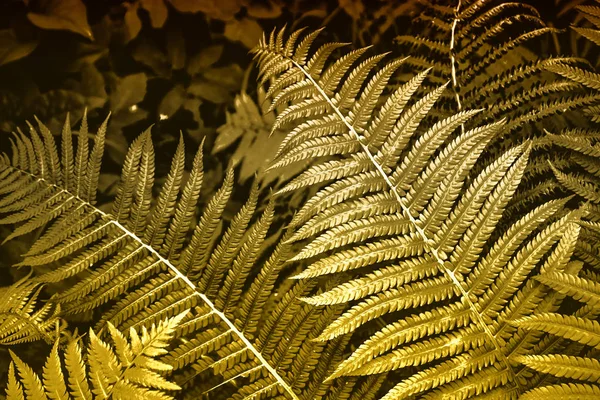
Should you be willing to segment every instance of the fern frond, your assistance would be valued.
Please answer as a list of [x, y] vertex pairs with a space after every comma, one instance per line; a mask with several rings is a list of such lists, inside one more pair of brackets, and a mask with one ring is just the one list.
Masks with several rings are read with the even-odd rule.
[[[224, 184], [209, 201], [196, 226], [192, 226], [200, 196], [203, 175], [201, 150], [197, 151], [188, 180], [183, 183], [184, 143], [180, 140], [168, 175], [155, 204], [151, 201], [154, 173], [154, 153], [150, 134], [147, 130], [133, 142], [125, 159], [121, 183], [109, 214], [82, 197], [97, 185], [97, 157], [103, 153], [95, 146], [88, 158], [85, 175], [81, 166], [87, 150], [85, 145], [77, 144], [77, 153], [64, 156], [74, 164], [73, 173], [67, 171], [72, 187], [53, 182], [51, 151], [43, 152], [38, 160], [33, 140], [22, 134], [15, 141], [13, 160], [2, 158], [0, 187], [4, 187], [6, 195], [1, 198], [6, 223], [22, 222], [11, 237], [36, 229], [41, 229], [40, 238], [25, 255], [21, 265], [37, 267], [55, 263], [55, 268], [45, 268], [32, 279], [32, 285], [51, 284], [74, 278], [75, 282], [54, 294], [47, 304], [48, 309], [57, 308], [65, 318], [90, 311], [102, 311], [95, 330], [100, 334], [94, 340], [94, 353], [110, 356], [101, 336], [126, 330], [142, 331], [185, 310], [190, 310], [174, 332], [175, 340], [174, 350], [164, 359], [176, 369], [169, 372], [180, 386], [187, 386], [196, 380], [208, 383], [220, 378], [219, 392], [254, 397], [266, 393], [277, 393], [296, 400], [307, 384], [305, 377], [317, 368], [327, 345], [312, 341], [339, 312], [339, 307], [331, 307], [321, 316], [315, 307], [300, 302], [303, 285], [297, 283], [298, 291], [281, 310], [284, 318], [303, 314], [308, 318], [293, 324], [301, 330], [290, 333], [276, 329], [276, 325], [258, 325], [277, 299], [281, 285], [275, 283], [289, 252], [289, 244], [280, 244], [263, 265], [260, 261], [265, 250], [275, 211], [275, 203], [271, 202], [258, 219], [254, 220], [258, 202], [258, 184], [254, 184], [249, 199], [222, 233], [223, 214], [234, 187], [233, 171], [227, 171]], [[132, 382], [144, 384], [151, 382], [134, 369], [129, 373]], [[94, 392], [106, 389], [111, 383], [95, 375]], [[118, 351], [110, 362], [122, 363], [130, 356]], [[73, 355], [69, 364], [82, 374]], [[282, 347], [287, 338], [295, 338], [290, 347]], [[117, 390], [133, 391], [130, 384], [124, 385]], [[166, 387], [156, 376], [152, 381]], [[71, 132], [67, 125], [62, 134]], [[85, 119], [82, 130], [88, 129]], [[61, 165], [61, 180], [65, 169]]]
[[[165, 391], [181, 390], [179, 386], [165, 379], [158, 372], [172, 369], [172, 366], [155, 359], [166, 352], [167, 347], [177, 326], [185, 316], [187, 311], [152, 326], [149, 330], [143, 329], [140, 336], [134, 329], [130, 330], [129, 340], [112, 325], [108, 324], [113, 346], [108, 344], [97, 337], [93, 330], [90, 330], [87, 357], [82, 356], [78, 339], [70, 340], [64, 353], [64, 365], [69, 377], [65, 379], [58, 350], [58, 341], [54, 344], [43, 369], [42, 379], [26, 364], [18, 356], [11, 352], [12, 360], [9, 376], [9, 386], [6, 399], [13, 400], [23, 398], [23, 386], [28, 398], [61, 400], [68, 399], [72, 396], [77, 399], [91, 399], [93, 392], [96, 398], [139, 398], [172, 399]], [[85, 368], [84, 361], [90, 366], [89, 371]], [[19, 380], [15, 374], [15, 370], [19, 372]]]
[[595, 359], [570, 356], [560, 355], [529, 355], [518, 358], [517, 361], [521, 362], [530, 368], [543, 373], [548, 373], [560, 377], [596, 382], [600, 382], [600, 362]]
[[600, 306], [600, 284], [596, 282], [574, 275], [567, 274], [556, 271], [555, 271], [537, 276], [536, 279], [560, 293], [571, 297], [593, 307], [597, 307]]
[[[581, 267], [582, 262], [578, 262], [569, 272], [549, 271], [541, 274], [537, 279], [556, 290], [558, 294], [571, 296], [587, 305], [572, 315], [564, 315], [551, 312], [547, 312], [518, 319], [513, 322], [519, 328], [542, 331], [550, 333], [556, 338], [562, 338], [595, 348], [588, 352], [581, 352], [582, 346], [578, 344], [564, 350], [565, 345], [556, 346], [551, 343], [541, 344], [540, 354], [525, 355], [517, 357], [516, 361], [520, 362], [529, 368], [542, 374], [549, 374], [559, 377], [564, 377], [585, 382], [554, 385], [541, 385], [524, 394], [524, 398], [540, 398], [544, 396], [551, 398], [592, 398], [596, 396], [600, 387], [596, 384], [600, 381], [600, 364], [597, 359], [597, 351], [599, 344], [600, 324], [595, 320], [597, 316], [596, 297], [595, 290], [598, 282], [594, 280], [574, 275]], [[565, 354], [547, 354], [561, 349]], [[560, 339], [554, 339], [554, 344], [559, 343]]]
[[[432, 115], [447, 117], [466, 109], [489, 109], [490, 113], [481, 113], [464, 124], [465, 129], [506, 118], [507, 125], [501, 134], [491, 140], [488, 150], [473, 169], [474, 176], [509, 148], [528, 139], [539, 138], [539, 132], [549, 125], [564, 128], [570, 123], [584, 127], [584, 119], [579, 117], [580, 111], [587, 112], [594, 107], [600, 98], [596, 92], [583, 91], [581, 83], [592, 88], [595, 74], [589, 67], [589, 62], [583, 58], [554, 56], [540, 56], [529, 51], [544, 35], [556, 37], [559, 31], [543, 22], [538, 11], [531, 5], [519, 2], [481, 1], [463, 1], [455, 5], [453, 12], [440, 14], [430, 3], [423, 4], [423, 14], [434, 15], [446, 29], [432, 32], [430, 22], [422, 28], [431, 35], [427, 41], [417, 40], [413, 37], [401, 37], [396, 40], [405, 54], [415, 54], [416, 61], [409, 61], [413, 69], [432, 68], [433, 83], [450, 81], [451, 92], [447, 93], [444, 102], [434, 108]], [[522, 212], [528, 212], [538, 199], [538, 192], [529, 193], [523, 192], [521, 198], [528, 199], [527, 204], [523, 201], [510, 207], [528, 206]], [[548, 179], [539, 170], [526, 170], [524, 179], [530, 181]], [[548, 153], [533, 151], [530, 157], [533, 163], [547, 161]], [[418, 93], [422, 95], [430, 89], [425, 86]]]
[[580, 5], [576, 7], [579, 12], [590, 22], [594, 25], [596, 29], [591, 28], [573, 27], [574, 30], [578, 33], [594, 43], [600, 46], [600, 11], [597, 6], [589, 5]]
[[[431, 362], [432, 367], [397, 384], [384, 398], [400, 398], [432, 389], [431, 394], [467, 396], [507, 385], [517, 394], [527, 389], [516, 377], [511, 340], [518, 340], [518, 331], [507, 323], [516, 316], [551, 306], [532, 301], [548, 291], [538, 283], [523, 286], [539, 268], [561, 270], [572, 253], [578, 230], [574, 228], [580, 212], [571, 212], [552, 224], [545, 224], [569, 199], [545, 203], [502, 231], [498, 226], [502, 213], [515, 192], [525, 170], [530, 149], [526, 144], [503, 152], [468, 183], [464, 182], [488, 143], [505, 129], [502, 122], [454, 133], [481, 111], [463, 111], [423, 128], [428, 114], [445, 89], [444, 85], [407, 105], [424, 80], [424, 73], [391, 94], [401, 102], [399, 106], [369, 100], [383, 73], [374, 71], [381, 57], [372, 57], [356, 65], [348, 64], [348, 78], [328, 88], [324, 71], [307, 71], [304, 47], [301, 58], [275, 42], [264, 39], [255, 51], [261, 73], [274, 81], [287, 74], [305, 75], [295, 81], [303, 86], [303, 97], [295, 99], [277, 118], [281, 126], [301, 117], [306, 119], [292, 131], [288, 146], [282, 147], [271, 168], [305, 157], [313, 159], [315, 144], [312, 128], [319, 125], [319, 138], [328, 138], [340, 147], [327, 149], [324, 163], [316, 163], [300, 176], [306, 185], [324, 185], [296, 215], [289, 226], [298, 230], [288, 242], [311, 239], [291, 261], [313, 260], [293, 278], [303, 279], [348, 273], [350, 280], [304, 301], [318, 306], [354, 302], [352, 307], [327, 326], [318, 340], [331, 340], [396, 311], [413, 316], [390, 321], [336, 368], [330, 379], [343, 376], [368, 375]], [[550, 268], [539, 264], [546, 256], [558, 260]], [[392, 71], [400, 61], [393, 61], [377, 71]], [[330, 175], [324, 172], [339, 164], [340, 168]], [[353, 87], [357, 75], [362, 83]], [[346, 101], [350, 92], [355, 102]], [[444, 379], [435, 378], [447, 372]]]
[[52, 344], [56, 339], [57, 327], [61, 330], [65, 328], [65, 322], [60, 316], [60, 306], [50, 303], [46, 303], [39, 306], [40, 301], [38, 299], [42, 287], [29, 279], [31, 275], [28, 275], [10, 286], [0, 288], [0, 343], [7, 345], [42, 340]]
[[583, 69], [561, 64], [554, 65], [548, 66], [545, 68], [550, 71], [577, 82], [585, 86], [596, 90], [600, 90], [600, 75], [594, 73]]

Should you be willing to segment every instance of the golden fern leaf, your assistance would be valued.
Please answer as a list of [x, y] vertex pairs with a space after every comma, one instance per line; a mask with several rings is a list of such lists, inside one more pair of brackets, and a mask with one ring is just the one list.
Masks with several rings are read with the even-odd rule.
[[600, 155], [599, 144], [600, 132], [593, 129], [570, 129], [558, 134], [547, 133], [547, 137], [555, 144], [571, 152], [568, 161], [559, 166], [555, 163], [548, 162], [551, 172], [563, 188], [574, 193], [590, 204], [587, 217], [581, 222], [582, 230], [576, 250], [576, 255], [594, 268], [600, 265], [600, 256], [596, 250], [599, 231], [597, 224], [600, 219], [600, 211], [597, 206], [600, 202], [600, 164], [597, 159]]
[[[447, 117], [462, 110], [483, 108], [488, 111], [473, 117], [465, 127], [471, 127], [503, 119], [507, 122], [502, 134], [492, 139], [486, 151], [473, 169], [472, 178], [509, 148], [528, 139], [535, 139], [530, 158], [530, 164], [543, 165], [543, 168], [527, 168], [521, 183], [522, 190], [511, 202], [504, 215], [513, 222], [539, 204], [540, 197], [559, 198], [561, 193], [556, 181], [549, 178], [550, 167], [546, 164], [550, 153], [552, 163], [558, 163], [563, 152], [552, 147], [542, 134], [549, 125], [563, 130], [570, 125], [586, 127], [588, 118], [582, 118], [582, 112], [593, 117], [592, 110], [597, 109], [600, 97], [597, 91], [587, 90], [582, 84], [592, 87], [595, 74], [589, 67], [589, 62], [583, 58], [563, 56], [557, 40], [552, 46], [549, 39], [559, 37], [560, 30], [545, 24], [539, 12], [531, 4], [490, 0], [468, 0], [458, 2], [447, 10], [441, 11], [436, 2], [424, 1], [412, 32], [424, 32], [423, 36], [405, 35], [396, 39], [402, 54], [412, 54], [406, 64], [414, 70], [431, 68], [430, 83], [417, 93], [422, 95], [436, 85], [449, 81], [451, 90], [443, 95], [439, 106], [434, 107], [432, 115]], [[555, 54], [541, 56], [530, 49], [547, 47], [556, 47]]]
[[[486, 120], [508, 119], [506, 134], [515, 129], [520, 128], [551, 115], [556, 123], [561, 117], [554, 115], [557, 107], [572, 109], [597, 100], [597, 96], [592, 95], [579, 98], [573, 103], [577, 90], [567, 82], [554, 79], [543, 72], [558, 65], [575, 66], [584, 62], [573, 57], [555, 57], [541, 58], [535, 56], [524, 46], [540, 37], [559, 32], [556, 28], [547, 26], [536, 9], [529, 4], [517, 2], [482, 1], [468, 0], [459, 3], [445, 12], [441, 12], [435, 3], [425, 1], [417, 18], [417, 29], [422, 26], [428, 37], [410, 36], [399, 36], [397, 42], [407, 54], [418, 54], [409, 61], [409, 65], [419, 68], [432, 67], [436, 83], [451, 80], [452, 91], [444, 96], [452, 101], [443, 110], [446, 114], [470, 108], [490, 108], [490, 113], [475, 117], [471, 123], [477, 125]], [[429, 29], [435, 19], [435, 29]], [[525, 87], [527, 99], [522, 98]]]
[[[183, 182], [184, 144], [180, 141], [171, 164], [171, 169], [155, 203], [151, 197], [154, 175], [154, 153], [148, 130], [132, 143], [125, 160], [121, 182], [110, 214], [95, 206], [94, 202], [106, 123], [100, 129], [91, 152], [85, 144], [77, 144], [75, 154], [70, 154], [68, 145], [63, 145], [59, 165], [54, 140], [43, 124], [39, 123], [45, 142], [35, 139], [39, 133], [32, 126], [30, 135], [15, 135], [12, 160], [3, 154], [0, 178], [3, 223], [20, 223], [11, 238], [39, 228], [40, 236], [25, 255], [21, 265], [36, 267], [54, 263], [56, 267], [35, 275], [33, 284], [51, 284], [75, 277], [77, 282], [53, 294], [47, 307], [59, 307], [64, 318], [90, 311], [101, 310], [95, 331], [107, 335], [107, 322], [121, 331], [144, 329], [185, 310], [191, 309], [176, 330], [174, 348], [164, 359], [174, 367], [172, 378], [183, 387], [194, 387], [189, 396], [212, 394], [216, 390], [234, 397], [262, 397], [277, 393], [296, 400], [305, 389], [306, 378], [327, 363], [326, 352], [331, 346], [312, 341], [340, 311], [339, 307], [314, 307], [302, 302], [299, 298], [308, 295], [310, 288], [300, 284], [273, 322], [258, 324], [270, 318], [268, 312], [278, 301], [281, 288], [295, 286], [275, 284], [289, 253], [289, 245], [279, 244], [264, 263], [259, 263], [266, 250], [269, 229], [275, 213], [275, 204], [271, 202], [260, 217], [255, 218], [259, 192], [256, 183], [247, 202], [224, 230], [222, 216], [234, 187], [233, 171], [228, 171], [223, 185], [209, 201], [196, 226], [191, 231], [203, 179], [202, 152], [197, 151], [188, 180]], [[301, 315], [286, 331], [277, 327], [278, 317], [296, 318]], [[336, 384], [321, 382], [320, 391], [335, 390]], [[82, 374], [75, 357], [71, 357], [70, 365]], [[106, 353], [104, 346], [95, 342], [95, 351]], [[67, 122], [63, 131], [63, 138], [71, 132]], [[106, 382], [97, 379], [96, 387], [107, 386]], [[34, 142], [44, 150], [34, 152]], [[85, 117], [81, 129], [88, 129]], [[65, 175], [70, 183], [65, 187]]]
[[574, 298], [574, 299], [593, 307], [600, 307], [600, 283], [574, 275], [555, 271], [551, 272], [542, 274], [536, 277], [537, 280], [560, 293]]
[[586, 345], [592, 346], [596, 349], [582, 356], [563, 354], [529, 355], [516, 358], [516, 360], [533, 370], [543, 374], [550, 374], [560, 378], [568, 378], [585, 382], [572, 384], [550, 385], [542, 385], [526, 393], [523, 398], [537, 398], [543, 394], [547, 394], [552, 398], [593, 398], [593, 395], [600, 392], [600, 365], [597, 359], [598, 339], [600, 331], [600, 326], [595, 320], [574, 316], [570, 316], [552, 313], [518, 319], [513, 323], [521, 328], [539, 330], [551, 333], [560, 337], [573, 340]]
[[528, 355], [516, 359], [530, 368], [545, 373], [551, 374], [560, 377], [596, 382], [600, 382], [600, 362], [596, 359], [562, 355]]
[[[277, 116], [276, 126], [302, 119], [285, 139], [272, 168], [317, 156], [326, 160], [312, 166], [281, 191], [330, 182], [309, 199], [290, 224], [298, 231], [288, 242], [312, 238], [291, 261], [313, 260], [295, 276], [296, 280], [349, 272], [350, 280], [304, 301], [319, 306], [352, 302], [353, 306], [327, 327], [318, 339], [330, 340], [395, 311], [405, 310], [398, 322], [389, 322], [339, 365], [329, 379], [344, 376], [375, 374], [428, 363], [428, 368], [397, 384], [382, 398], [399, 399], [427, 391], [432, 396], [465, 396], [497, 389], [508, 395], [527, 391], [527, 383], [517, 377], [512, 358], [527, 353], [536, 337], [523, 335], [508, 323], [516, 317], [554, 308], [560, 299], [536, 302], [548, 289], [531, 279], [537, 269], [563, 271], [571, 255], [577, 237], [579, 212], [571, 212], [550, 224], [543, 226], [569, 199], [550, 201], [531, 212], [503, 231], [496, 227], [525, 170], [529, 148], [522, 144], [503, 153], [468, 184], [464, 181], [488, 142], [505, 128], [502, 122], [475, 128], [458, 135], [453, 132], [479, 112], [463, 111], [423, 129], [420, 125], [444, 90], [444, 85], [408, 106], [411, 97], [423, 83], [424, 73], [390, 94], [386, 103], [378, 100], [392, 74], [404, 60], [393, 61], [377, 69], [381, 56], [371, 57], [355, 66], [356, 58], [344, 57], [327, 68], [310, 68], [321, 55], [318, 49], [311, 58], [306, 44], [315, 40], [311, 33], [295, 49], [296, 32], [284, 43], [282, 31], [261, 42], [255, 51], [263, 81], [270, 81], [271, 87], [292, 74], [296, 81], [289, 106]], [[274, 101], [287, 91], [269, 90]]]
[[[186, 311], [180, 314], [162, 321], [148, 329], [143, 329], [140, 336], [134, 329], [130, 330], [128, 341], [110, 322], [108, 326], [113, 345], [111, 346], [97, 337], [93, 330], [89, 331], [88, 353], [85, 362], [91, 366], [87, 372], [77, 339], [70, 340], [64, 353], [64, 366], [69, 378], [65, 379], [57, 342], [54, 345], [43, 369], [42, 379], [26, 364], [11, 352], [13, 361], [10, 366], [7, 400], [23, 399], [23, 386], [28, 398], [62, 400], [71, 398], [80, 399], [92, 399], [92, 392], [95, 398], [106, 398], [123, 399], [134, 398], [157, 399], [173, 399], [165, 392], [180, 390], [179, 386], [165, 379], [159, 372], [169, 370], [173, 367], [156, 359], [167, 352], [167, 348], [175, 330], [187, 313]], [[14, 373], [18, 371], [19, 379]]]
[[[542, 376], [547, 375], [579, 381], [584, 383], [564, 383], [562, 379], [551, 385], [542, 385], [524, 394], [524, 398], [534, 399], [544, 395], [549, 398], [592, 398], [600, 392], [600, 364], [598, 360], [598, 349], [600, 349], [600, 325], [596, 320], [600, 309], [598, 305], [598, 278], [594, 273], [583, 276], [576, 275], [582, 265], [579, 261], [570, 272], [546, 271], [535, 278], [562, 295], [570, 296], [584, 304], [574, 315], [564, 315], [551, 312], [519, 318], [511, 323], [522, 329], [547, 332], [559, 338], [549, 343], [541, 344], [539, 355], [526, 355], [515, 359]], [[580, 344], [567, 344], [569, 340]]]
[[32, 282], [29, 274], [12, 285], [0, 288], [0, 343], [9, 345], [39, 340], [43, 340], [52, 344], [56, 339], [56, 334], [65, 328], [65, 322], [60, 316], [60, 306], [50, 303], [43, 304], [38, 308], [38, 297], [42, 288], [39, 284]]

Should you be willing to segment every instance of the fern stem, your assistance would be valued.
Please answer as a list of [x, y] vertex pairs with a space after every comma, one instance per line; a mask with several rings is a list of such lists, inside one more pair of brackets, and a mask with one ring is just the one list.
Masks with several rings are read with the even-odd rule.
[[[145, 243], [133, 233], [117, 221], [111, 218], [111, 222], [161, 261], [178, 277], [184, 281], [211, 309], [213, 313], [217, 315], [244, 344], [253, 354], [256, 358], [271, 374], [277, 381], [294, 400], [300, 400], [289, 386], [271, 365], [266, 361], [262, 355], [234, 324], [225, 314], [216, 308], [216, 307], [206, 295], [197, 291], [195, 284], [186, 276], [177, 269], [170, 261], [166, 259], [150, 246]], [[97, 210], [105, 217], [110, 218], [110, 215], [100, 210]]]
[[[223, 381], [216, 385], [208, 389], [201, 393], [201, 397], [224, 385], [231, 382], [240, 377], [244, 377], [249, 375], [250, 373], [260, 369], [263, 365], [259, 365], [257, 366], [252, 368], [246, 371], [239, 373], [228, 379]], [[196, 375], [192, 376], [195, 377]]]
[[[461, 6], [462, 0], [459, 0], [457, 6], [455, 10], [455, 17], [452, 24], [451, 33], [450, 51], [449, 52], [451, 60], [451, 65], [453, 89], [457, 103], [458, 111], [462, 111], [462, 106], [459, 94], [457, 89], [458, 83], [457, 79], [456, 58], [454, 49], [456, 43], [455, 34], [457, 26], [459, 20], [458, 16]], [[464, 125], [461, 125], [461, 130], [462, 128], [464, 134]]]
[[441, 268], [459, 290], [463, 298], [468, 305], [479, 328], [484, 331], [495, 348], [498, 355], [501, 360], [505, 365], [513, 383], [520, 394], [521, 391], [514, 372], [506, 356], [502, 351], [502, 347], [493, 333], [485, 322], [472, 301], [468, 293], [454, 272], [445, 266], [445, 260], [447, 256], [444, 252], [440, 253], [435, 247], [435, 241], [427, 236], [402, 200], [402, 198], [381, 165], [377, 161], [366, 144], [363, 142], [363, 138], [346, 119], [342, 113], [311, 75], [299, 64], [295, 60], [288, 58], [306, 77], [313, 85], [340, 119], [346, 126], [351, 134], [355, 137], [360, 146], [381, 176], [389, 187], [402, 210], [405, 215], [410, 221], [423, 240], [425, 248], [432, 254]]

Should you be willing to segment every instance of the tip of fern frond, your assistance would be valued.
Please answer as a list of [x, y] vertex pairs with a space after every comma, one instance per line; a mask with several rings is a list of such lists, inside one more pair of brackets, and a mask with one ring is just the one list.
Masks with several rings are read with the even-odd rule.
[[[12, 266], [17, 268], [29, 266], [28, 264], [23, 261], [21, 261], [21, 262], [13, 264], [14, 265]], [[4, 244], [3, 242], [2, 244]]]
[[562, 172], [558, 170], [550, 160], [547, 160], [547, 162], [550, 167], [555, 174], [559, 174]]
[[319, 305], [315, 303], [313, 299], [312, 301], [313, 298], [309, 297], [298, 297], [299, 300], [306, 303], [314, 305]]
[[297, 254], [293, 257], [289, 259], [290, 262], [301, 261], [311, 257], [307, 257], [301, 250], [301, 252]]
[[[291, 190], [286, 187], [283, 188], [278, 190], [273, 193], [274, 196], [279, 196], [285, 193], [287, 193], [291, 191]], [[270, 171], [275, 168], [270, 168], [265, 171], [266, 172], [270, 172]]]
[[[324, 332], [323, 332], [317, 337], [313, 340], [320, 342], [325, 342], [335, 338], [336, 337], [340, 335], [336, 334], [331, 334], [331, 333], [327, 331], [327, 327]], [[338, 371], [335, 371], [330, 378], [334, 379], [341, 375], [337, 375]]]
[[[336, 379], [342, 375], [337, 371], [336, 371], [329, 376], [322, 382], [327, 383], [328, 383]], [[316, 342], [316, 339], [315, 340]]]
[[305, 279], [309, 277], [304, 273], [306, 272], [301, 272], [301, 273], [291, 276], [288, 279], [298, 280], [303, 279]]
[[[294, 235], [287, 239], [282, 242], [285, 244], [291, 244], [299, 240], [296, 236], [295, 233]], [[293, 225], [289, 224], [288, 227], [294, 227]]]
[[549, 131], [545, 128], [543, 130], [546, 135], [555, 136], [556, 136], [555, 134]]
[[[272, 102], [267, 109], [265, 114], [269, 114], [275, 111], [276, 107], [277, 107], [275, 103], [276, 102]], [[275, 128], [273, 128], [269, 133], [269, 137], [273, 137], [272, 136], [275, 130]], [[267, 100], [266, 98], [263, 102]]]
[[534, 145], [532, 141], [528, 140], [525, 141], [525, 142], [520, 145], [521, 149], [524, 155], [528, 156], [531, 151], [532, 151]]

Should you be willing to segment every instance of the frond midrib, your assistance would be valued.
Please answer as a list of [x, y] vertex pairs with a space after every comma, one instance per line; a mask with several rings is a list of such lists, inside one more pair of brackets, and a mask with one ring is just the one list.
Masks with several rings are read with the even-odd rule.
[[509, 373], [511, 380], [519, 393], [521, 392], [520, 386], [513, 369], [508, 359], [502, 350], [502, 347], [491, 330], [477, 310], [468, 293], [463, 286], [452, 270], [448, 269], [445, 265], [445, 261], [443, 257], [434, 246], [434, 240], [429, 238], [419, 225], [406, 206], [402, 201], [400, 194], [381, 165], [376, 160], [367, 145], [363, 142], [362, 137], [347, 120], [339, 109], [310, 74], [297, 61], [290, 57], [280, 54], [281, 57], [290, 61], [294, 66], [300, 70], [311, 83], [335, 113], [343, 122], [353, 136], [390, 189], [399, 205], [415, 229], [417, 233], [423, 239], [425, 248], [432, 254], [444, 273], [448, 276], [460, 292], [462, 297], [466, 300], [476, 323], [486, 334]]

